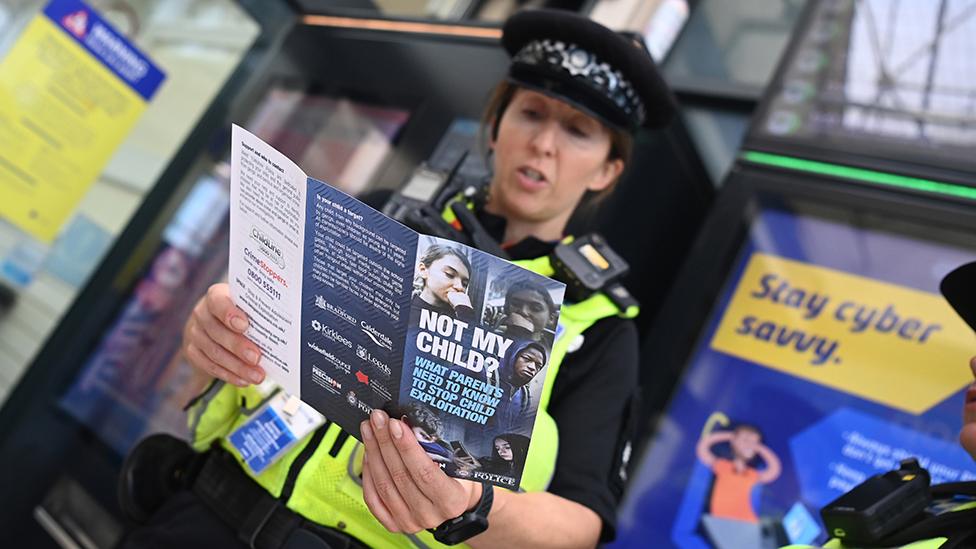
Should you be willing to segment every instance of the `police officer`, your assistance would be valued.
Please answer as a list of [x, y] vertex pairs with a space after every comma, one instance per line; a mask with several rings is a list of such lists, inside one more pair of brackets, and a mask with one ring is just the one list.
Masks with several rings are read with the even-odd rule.
[[[633, 323], [603, 293], [562, 307], [560, 334], [549, 358], [550, 371], [542, 395], [520, 493], [448, 477], [428, 458], [407, 426], [377, 409], [361, 427], [364, 446], [327, 421], [259, 475], [246, 470], [226, 436], [268, 398], [258, 348], [243, 335], [249, 319], [230, 300], [227, 284], [217, 284], [198, 302], [184, 330], [183, 353], [199, 374], [213, 380], [189, 408], [194, 448], [199, 451], [217, 445], [203, 470], [192, 491], [167, 501], [147, 527], [129, 537], [129, 546], [203, 546], [193, 536], [212, 546], [244, 542], [256, 547], [298, 546], [296, 540], [315, 538], [330, 547], [391, 547], [436, 546], [463, 541], [473, 547], [589, 547], [613, 538], [628, 437], [629, 408], [637, 383], [637, 334]], [[665, 125], [674, 112], [673, 100], [645, 49], [607, 29], [575, 14], [542, 10], [517, 13], [504, 24], [502, 43], [513, 60], [507, 77], [495, 90], [485, 113], [493, 170], [487, 202], [474, 213], [515, 262], [544, 274], [553, 273], [547, 257], [563, 235], [571, 215], [586, 198], [610, 192], [624, 169], [636, 130]], [[252, 509], [230, 509], [243, 497]]]

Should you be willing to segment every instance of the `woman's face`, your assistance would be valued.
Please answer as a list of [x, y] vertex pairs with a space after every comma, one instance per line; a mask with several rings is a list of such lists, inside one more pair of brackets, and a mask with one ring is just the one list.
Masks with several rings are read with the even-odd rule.
[[512, 461], [513, 455], [509, 442], [503, 439], [495, 439], [494, 444], [496, 452], [503, 460], [508, 461]]
[[491, 189], [491, 210], [511, 221], [559, 224], [560, 237], [566, 222], [586, 191], [599, 191], [609, 186], [624, 168], [620, 159], [608, 160], [611, 143], [611, 133], [602, 123], [561, 101], [530, 90], [519, 88], [515, 92], [499, 123], [497, 137], [492, 143], [494, 154], [494, 176]]
[[761, 438], [758, 432], [746, 429], [742, 429], [735, 432], [730, 440], [730, 445], [733, 451], [734, 456], [747, 461], [756, 456], [758, 448], [761, 446]]
[[467, 267], [457, 256], [450, 254], [445, 255], [433, 261], [430, 266], [420, 265], [420, 275], [425, 281], [425, 286], [421, 296], [429, 303], [441, 302], [446, 305], [451, 305], [447, 295], [453, 292], [466, 292], [469, 282], [469, 273]]

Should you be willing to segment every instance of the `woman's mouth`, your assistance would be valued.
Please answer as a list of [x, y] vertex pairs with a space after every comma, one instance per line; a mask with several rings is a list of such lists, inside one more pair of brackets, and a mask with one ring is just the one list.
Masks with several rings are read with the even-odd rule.
[[548, 181], [543, 173], [535, 169], [528, 167], [520, 167], [517, 171], [519, 185], [527, 190], [534, 191], [542, 188], [548, 185]]

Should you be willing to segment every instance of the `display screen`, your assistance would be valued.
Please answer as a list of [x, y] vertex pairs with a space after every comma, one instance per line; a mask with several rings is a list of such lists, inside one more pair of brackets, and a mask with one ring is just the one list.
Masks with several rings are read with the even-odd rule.
[[776, 85], [770, 90], [768, 103], [757, 129], [767, 137], [798, 141], [845, 150], [852, 142], [871, 146], [871, 154], [892, 158], [910, 151], [929, 163], [941, 156], [976, 166], [971, 153], [976, 143], [976, 57], [974, 53], [976, 30], [976, 5], [968, 0], [902, 0], [826, 0], [815, 5], [799, 32], [799, 40]]
[[579, 248], [581, 255], [586, 258], [591, 265], [601, 270], [605, 270], [609, 268], [609, 263], [604, 256], [599, 253], [591, 244], [585, 244]]
[[968, 359], [976, 353], [976, 337], [938, 293], [939, 280], [954, 267], [976, 258], [975, 236], [856, 209], [844, 209], [780, 198], [757, 199], [747, 233], [708, 319], [704, 322], [684, 373], [631, 483], [621, 513], [616, 548], [643, 547], [717, 548], [770, 547], [826, 540], [818, 510], [871, 476], [897, 468], [900, 460], [914, 455], [930, 471], [934, 483], [976, 479], [976, 464], [957, 444], [965, 388], [973, 381]]

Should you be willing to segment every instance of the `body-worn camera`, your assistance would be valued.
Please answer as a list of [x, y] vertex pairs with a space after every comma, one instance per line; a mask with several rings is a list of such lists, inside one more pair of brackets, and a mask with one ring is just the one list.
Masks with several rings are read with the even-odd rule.
[[556, 273], [556, 277], [567, 285], [566, 295], [571, 301], [579, 301], [606, 287], [612, 282], [617, 280], [627, 272], [629, 267], [625, 260], [613, 251], [599, 234], [590, 234], [557, 245], [552, 254], [552, 265]]
[[921, 514], [931, 501], [929, 473], [921, 467], [915, 458], [901, 461], [899, 469], [871, 477], [853, 489], [830, 503], [821, 510], [821, 515], [828, 534], [842, 540], [845, 544], [872, 545], [909, 524]]

